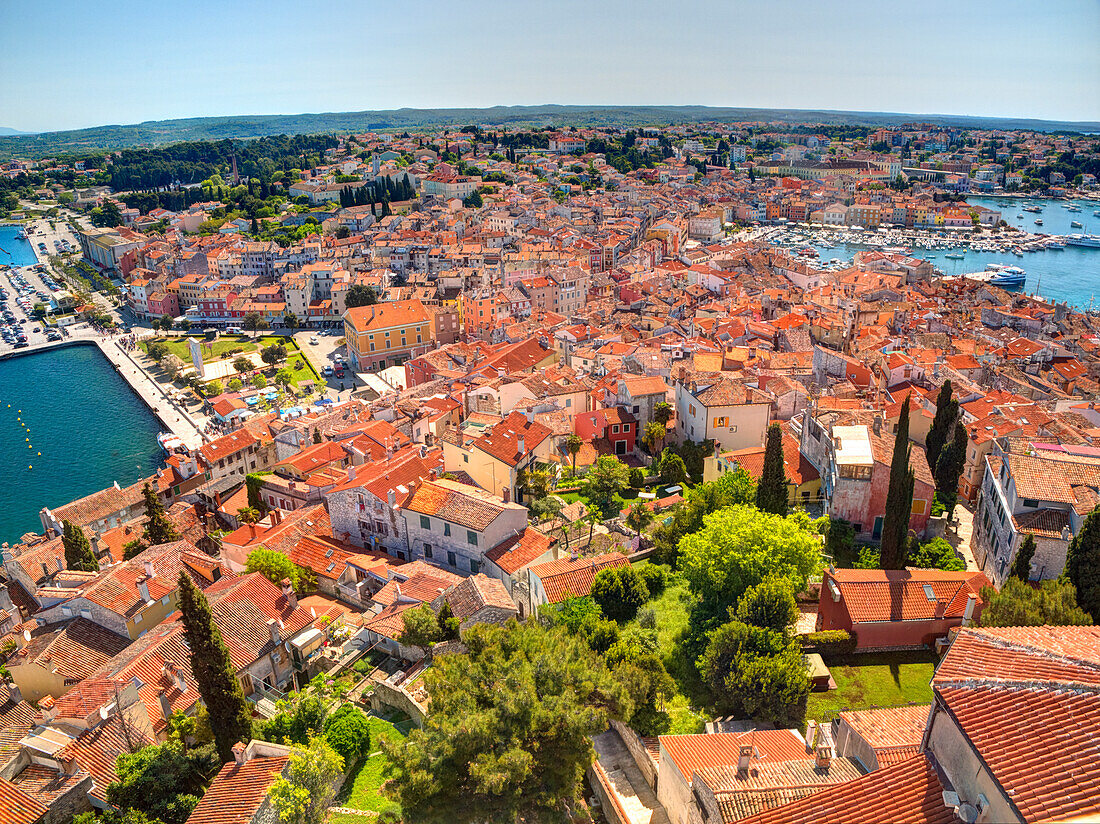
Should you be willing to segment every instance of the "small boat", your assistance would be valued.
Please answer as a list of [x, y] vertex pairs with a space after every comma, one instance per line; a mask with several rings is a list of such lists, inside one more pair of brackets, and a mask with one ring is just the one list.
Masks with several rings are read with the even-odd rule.
[[1082, 228], [1082, 223], [1078, 221], [1071, 221], [1071, 224], [1070, 224], [1072, 228]]
[[157, 441], [166, 454], [170, 455], [183, 445], [183, 441], [179, 437], [172, 433], [168, 432], [164, 432], [157, 435]]
[[1043, 220], [1041, 218], [1034, 220], [1035, 225], [1043, 225]]
[[1025, 216], [1021, 213], [1016, 216], [1019, 219], [1021, 219]]
[[949, 253], [944, 256], [948, 259], [955, 260], [961, 260], [965, 257], [963, 253]]

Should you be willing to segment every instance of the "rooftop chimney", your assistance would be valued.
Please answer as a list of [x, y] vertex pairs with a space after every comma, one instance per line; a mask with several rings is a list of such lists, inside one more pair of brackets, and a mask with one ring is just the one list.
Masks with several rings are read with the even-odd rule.
[[972, 620], [977, 600], [977, 596], [973, 593], [968, 593], [967, 600], [963, 618], [963, 626], [969, 626]]
[[517, 443], [518, 449], [518, 454], [522, 456], [525, 452], [525, 438], [523, 435], [519, 435]]
[[160, 705], [162, 716], [166, 721], [172, 717], [172, 708], [169, 700], [165, 692], [159, 692], [158, 698]]
[[394, 489], [389, 489], [387, 493], [387, 497], [388, 503], [391, 508], [396, 506], [396, 493]]
[[247, 759], [246, 755], [247, 749], [246, 745], [241, 742], [237, 742], [231, 749], [236, 763], [242, 765], [246, 763]]
[[142, 601], [148, 603], [153, 599], [151, 599], [147, 581], [143, 580], [138, 582], [137, 587]]
[[535, 413], [533, 408], [527, 408], [526, 413], [527, 422], [530, 424], [534, 422], [534, 417]]
[[738, 767], [738, 771], [747, 773], [749, 769], [753, 755], [754, 746], [750, 745], [741, 745], [739, 748]]
[[873, 431], [876, 436], [880, 436], [882, 427], [882, 418], [880, 414], [876, 414], [873, 419]]
[[281, 636], [277, 620], [273, 618], [269, 618], [266, 622], [269, 632], [272, 641], [277, 644], [281, 643]]
[[280, 585], [283, 593], [292, 609], [296, 608], [298, 605], [297, 598], [292, 584], [289, 578], [285, 578], [281, 580]]
[[155, 574], [152, 561], [146, 559], [143, 563], [146, 577], [151, 578], [155, 577]]
[[7, 686], [10, 699], [13, 703], [18, 703], [22, 701], [22, 697], [20, 687], [13, 681], [8, 682]]
[[832, 747], [828, 745], [822, 745], [817, 747], [815, 754], [815, 767], [819, 769], [828, 769], [831, 763], [833, 755]]
[[356, 467], [353, 465], [349, 465], [347, 468], [347, 474], [348, 480], [355, 480], [356, 476]]

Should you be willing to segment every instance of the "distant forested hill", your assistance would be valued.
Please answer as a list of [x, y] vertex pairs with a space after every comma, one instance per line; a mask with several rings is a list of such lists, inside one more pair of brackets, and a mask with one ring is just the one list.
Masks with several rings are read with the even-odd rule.
[[38, 157], [112, 149], [161, 146], [175, 142], [251, 138], [284, 134], [346, 133], [373, 130], [398, 130], [470, 124], [514, 126], [632, 126], [713, 121], [755, 120], [782, 123], [816, 122], [834, 125], [893, 125], [908, 122], [924, 122], [964, 128], [1032, 129], [1039, 131], [1099, 132], [1100, 123], [1057, 122], [1027, 119], [814, 110], [756, 109], [695, 106], [582, 106], [542, 105], [452, 109], [405, 109], [377, 111], [191, 118], [97, 127], [79, 130], [0, 136], [0, 157]]

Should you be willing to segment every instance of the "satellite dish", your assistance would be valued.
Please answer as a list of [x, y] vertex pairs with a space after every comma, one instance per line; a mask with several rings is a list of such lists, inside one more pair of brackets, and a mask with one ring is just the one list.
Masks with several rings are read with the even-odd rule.
[[23, 629], [23, 635], [25, 642], [30, 642], [31, 638], [31, 633], [29, 629]]
[[976, 807], [968, 803], [963, 803], [958, 807], [957, 812], [958, 817], [966, 824], [973, 824], [977, 821], [978, 811]]

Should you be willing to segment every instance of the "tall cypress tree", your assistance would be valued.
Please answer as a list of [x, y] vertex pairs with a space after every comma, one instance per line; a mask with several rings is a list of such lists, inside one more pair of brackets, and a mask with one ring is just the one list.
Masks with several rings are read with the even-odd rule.
[[173, 542], [180, 539], [179, 534], [171, 522], [167, 519], [163, 504], [158, 496], [152, 489], [150, 484], [146, 483], [143, 488], [146, 515], [148, 519], [145, 529], [144, 537], [150, 545], [155, 545]]
[[788, 498], [787, 481], [785, 476], [782, 445], [782, 428], [777, 422], [768, 427], [766, 440], [764, 460], [761, 478], [757, 487], [756, 504], [760, 510], [785, 517], [788, 512]]
[[100, 569], [87, 537], [82, 528], [66, 520], [63, 524], [63, 534], [62, 539], [67, 570], [96, 572]]
[[1080, 530], [1070, 543], [1067, 553], [1064, 576], [1076, 588], [1078, 605], [1089, 613], [1095, 623], [1100, 623], [1100, 507], [1096, 507], [1086, 518]]
[[958, 497], [958, 483], [965, 465], [968, 437], [965, 427], [956, 421], [952, 440], [940, 452], [935, 471], [936, 496], [949, 515], [953, 512]]
[[1022, 544], [1018, 550], [1009, 575], [1025, 582], [1030, 581], [1031, 567], [1031, 562], [1035, 552], [1036, 547], [1033, 533], [1027, 533]]
[[190, 662], [199, 693], [208, 711], [218, 753], [223, 762], [232, 760], [232, 745], [251, 736], [252, 728], [251, 713], [238, 680], [235, 675], [229, 653], [218, 627], [214, 621], [209, 603], [185, 572], [181, 571], [178, 579], [179, 603], [185, 636], [190, 652]]
[[950, 380], [946, 380], [938, 393], [936, 404], [936, 410], [932, 425], [926, 438], [926, 455], [930, 470], [935, 474], [939, 456], [952, 430], [953, 425], [958, 416], [958, 402], [952, 398], [953, 387]]
[[880, 548], [880, 562], [883, 569], [903, 569], [906, 563], [908, 550], [908, 529], [912, 506], [912, 499], [915, 480], [914, 474], [909, 465], [910, 447], [908, 440], [909, 422], [909, 396], [902, 405], [893, 451]]

